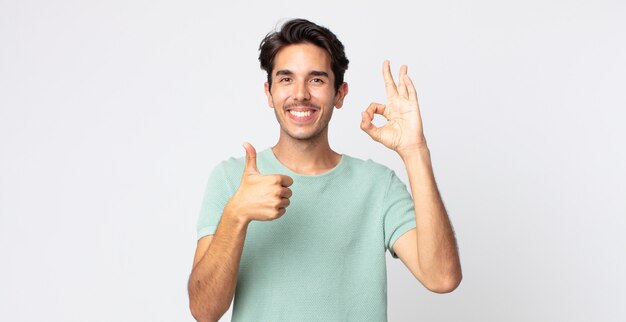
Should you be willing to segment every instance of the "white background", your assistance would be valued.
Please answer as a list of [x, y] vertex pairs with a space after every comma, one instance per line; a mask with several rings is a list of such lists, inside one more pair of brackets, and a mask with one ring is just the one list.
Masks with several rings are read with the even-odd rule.
[[461, 287], [449, 295], [428, 293], [399, 261], [388, 256], [389, 321], [624, 321], [625, 277], [626, 153], [625, 144], [626, 6], [623, 1], [415, 1], [403, 4], [386, 1], [352, 3], [273, 1], [219, 5], [206, 1], [0, 1], [0, 321], [190, 321], [186, 285], [196, 241], [195, 225], [207, 174], [223, 158], [243, 156], [242, 141], [249, 141], [260, 150], [277, 142], [278, 126], [261, 89], [266, 76], [257, 63], [258, 45], [263, 36], [286, 18], [303, 17], [331, 28], [344, 43], [351, 64], [345, 78], [351, 88], [344, 107], [336, 112], [330, 126], [331, 145], [336, 151], [389, 165], [407, 182], [401, 158], [372, 140], [359, 129], [360, 113], [371, 101], [386, 102], [380, 64], [390, 58], [395, 76], [400, 64], [407, 64], [418, 90], [425, 133], [430, 147], [436, 178], [459, 241], [464, 277]]

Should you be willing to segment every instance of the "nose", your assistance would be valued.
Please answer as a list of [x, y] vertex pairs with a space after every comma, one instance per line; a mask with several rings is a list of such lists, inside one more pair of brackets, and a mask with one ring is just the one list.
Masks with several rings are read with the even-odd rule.
[[306, 82], [302, 81], [301, 81], [294, 83], [293, 91], [292, 95], [294, 100], [301, 101], [310, 99], [310, 95]]

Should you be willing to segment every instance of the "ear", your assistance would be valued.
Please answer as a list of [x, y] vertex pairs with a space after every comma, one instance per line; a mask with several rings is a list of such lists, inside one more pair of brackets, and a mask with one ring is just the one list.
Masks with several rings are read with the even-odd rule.
[[345, 96], [348, 94], [349, 89], [348, 84], [345, 82], [340, 85], [340, 86], [335, 96], [335, 107], [338, 109], [342, 107]]
[[264, 85], [264, 90], [268, 100], [268, 105], [270, 108], [274, 108], [274, 105], [272, 96], [270, 91], [270, 87], [268, 82], [265, 82]]

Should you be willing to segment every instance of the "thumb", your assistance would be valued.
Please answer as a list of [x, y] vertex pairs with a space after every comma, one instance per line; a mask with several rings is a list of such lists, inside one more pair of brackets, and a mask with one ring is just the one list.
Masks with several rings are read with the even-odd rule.
[[380, 137], [380, 128], [377, 127], [372, 123], [373, 117], [371, 116], [366, 112], [362, 112], [362, 118], [360, 126], [363, 131], [367, 133], [370, 137], [376, 141], [379, 141]]
[[244, 171], [244, 173], [259, 173], [259, 171], [256, 164], [256, 150], [250, 143], [246, 142], [242, 145], [246, 151], [246, 161]]

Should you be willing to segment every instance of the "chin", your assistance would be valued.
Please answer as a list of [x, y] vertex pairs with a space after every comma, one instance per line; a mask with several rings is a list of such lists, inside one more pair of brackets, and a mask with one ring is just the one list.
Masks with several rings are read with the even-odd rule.
[[294, 139], [299, 140], [309, 140], [313, 139], [317, 137], [317, 135], [305, 134], [295, 134], [287, 133], [288, 136]]
[[297, 140], [305, 141], [309, 140], [315, 140], [321, 137], [323, 131], [310, 132], [306, 133], [296, 133], [285, 131], [285, 134], [291, 138]]

